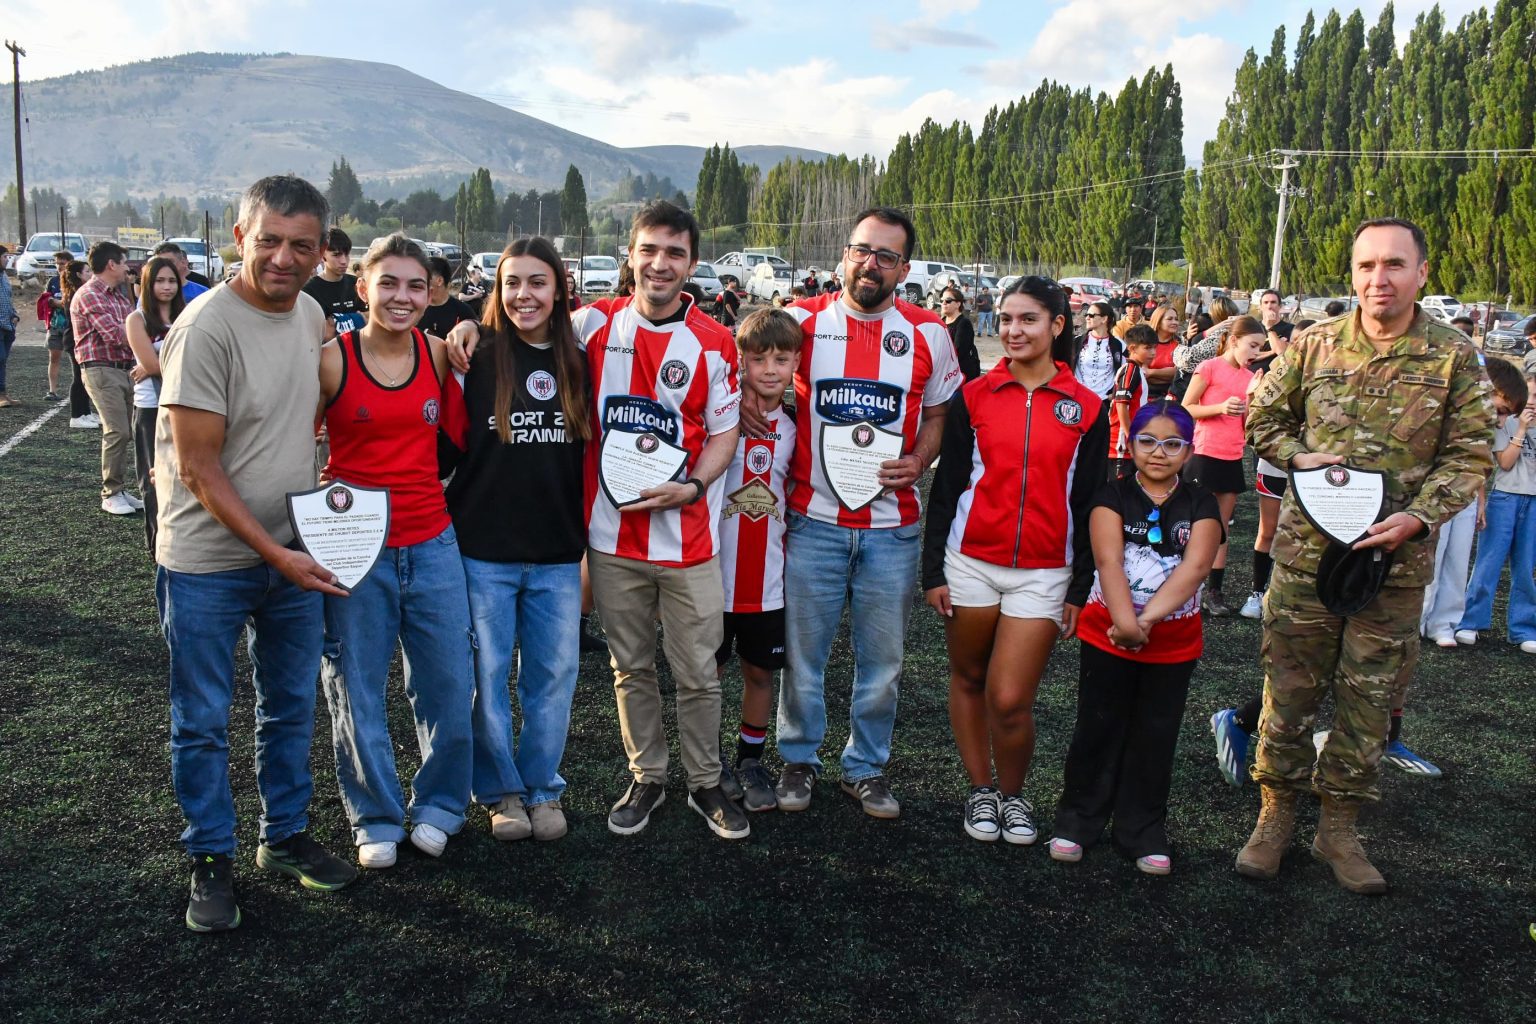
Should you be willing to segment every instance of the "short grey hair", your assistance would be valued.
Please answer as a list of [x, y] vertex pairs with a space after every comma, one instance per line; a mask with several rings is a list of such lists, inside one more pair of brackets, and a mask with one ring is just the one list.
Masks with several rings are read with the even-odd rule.
[[247, 231], [258, 214], [263, 210], [287, 217], [309, 214], [316, 216], [320, 226], [319, 238], [323, 241], [329, 218], [329, 205], [324, 195], [310, 182], [295, 175], [272, 175], [261, 179], [249, 186], [241, 198], [238, 223], [243, 231]]

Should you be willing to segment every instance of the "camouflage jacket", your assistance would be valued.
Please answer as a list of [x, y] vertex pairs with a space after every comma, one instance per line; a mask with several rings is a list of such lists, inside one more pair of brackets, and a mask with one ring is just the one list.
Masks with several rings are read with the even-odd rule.
[[[1343, 455], [1349, 464], [1386, 473], [1386, 516], [1404, 510], [1433, 528], [1469, 504], [1493, 467], [1490, 444], [1495, 420], [1487, 376], [1472, 345], [1455, 328], [1433, 321], [1417, 306], [1414, 322], [1385, 355], [1378, 355], [1360, 327], [1358, 310], [1313, 325], [1293, 338], [1284, 356], [1277, 359], [1250, 400], [1246, 424], [1248, 440], [1259, 455], [1284, 468], [1297, 453], [1316, 452]], [[1327, 542], [1298, 509], [1292, 488], [1283, 500], [1272, 552], [1275, 562], [1314, 574]], [[1433, 531], [1399, 548], [1386, 585], [1423, 588], [1432, 579]]]

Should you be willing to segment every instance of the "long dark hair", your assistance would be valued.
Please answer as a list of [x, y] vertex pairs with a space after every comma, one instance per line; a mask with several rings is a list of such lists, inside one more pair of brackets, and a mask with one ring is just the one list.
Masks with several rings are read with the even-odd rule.
[[82, 260], [71, 260], [62, 270], [60, 276], [60, 288], [61, 298], [67, 307], [76, 291], [84, 284], [84, 273], [88, 265]]
[[1030, 297], [1044, 307], [1051, 318], [1061, 317], [1063, 321], [1061, 328], [1053, 337], [1051, 352], [1053, 361], [1071, 366], [1074, 348], [1073, 323], [1066, 290], [1053, 279], [1037, 275], [1029, 275], [1021, 278], [1005, 289], [995, 307], [1000, 311], [1004, 301], [1011, 295], [1020, 294]]
[[[156, 256], [147, 261], [141, 271], [139, 289], [140, 305], [147, 333], [151, 339], [162, 337], [185, 308], [186, 303], [182, 291], [182, 279], [175, 262], [169, 256]], [[154, 298], [153, 285], [161, 269], [169, 268], [177, 280], [177, 289], [169, 305], [170, 311], [169, 321], [162, 322], [159, 302]]]
[[488, 333], [496, 380], [493, 410], [497, 432], [504, 444], [511, 441], [510, 415], [514, 394], [521, 385], [514, 353], [514, 332], [503, 305], [503, 267], [510, 258], [530, 256], [548, 265], [556, 291], [547, 328], [555, 365], [555, 377], [567, 434], [584, 441], [590, 438], [588, 381], [585, 359], [578, 346], [571, 321], [567, 275], [560, 257], [550, 242], [541, 237], [514, 240], [504, 251], [497, 264], [494, 286], [487, 296], [481, 322]]

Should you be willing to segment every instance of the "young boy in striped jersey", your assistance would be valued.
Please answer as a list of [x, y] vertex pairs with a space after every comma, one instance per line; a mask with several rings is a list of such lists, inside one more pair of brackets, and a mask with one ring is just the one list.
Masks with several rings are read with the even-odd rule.
[[715, 657], [721, 675], [734, 647], [739, 657], [743, 682], [743, 709], [734, 768], [722, 770], [722, 787], [750, 812], [776, 809], [775, 778], [761, 763], [773, 696], [774, 673], [785, 666], [784, 541], [787, 473], [796, 438], [793, 410], [782, 401], [799, 365], [803, 334], [794, 318], [780, 309], [760, 309], [747, 316], [737, 329], [741, 388], [756, 394], [770, 429], [758, 437], [742, 434], [726, 477], [720, 527], [721, 560], [724, 591], [723, 642]]

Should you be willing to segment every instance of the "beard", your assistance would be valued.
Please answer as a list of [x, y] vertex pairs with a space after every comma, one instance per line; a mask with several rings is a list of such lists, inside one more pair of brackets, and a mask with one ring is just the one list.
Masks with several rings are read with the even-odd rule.
[[847, 285], [845, 290], [854, 305], [866, 310], [872, 310], [882, 305], [896, 290], [897, 283], [886, 284], [878, 272], [862, 267], [857, 267], [853, 273], [844, 275]]

